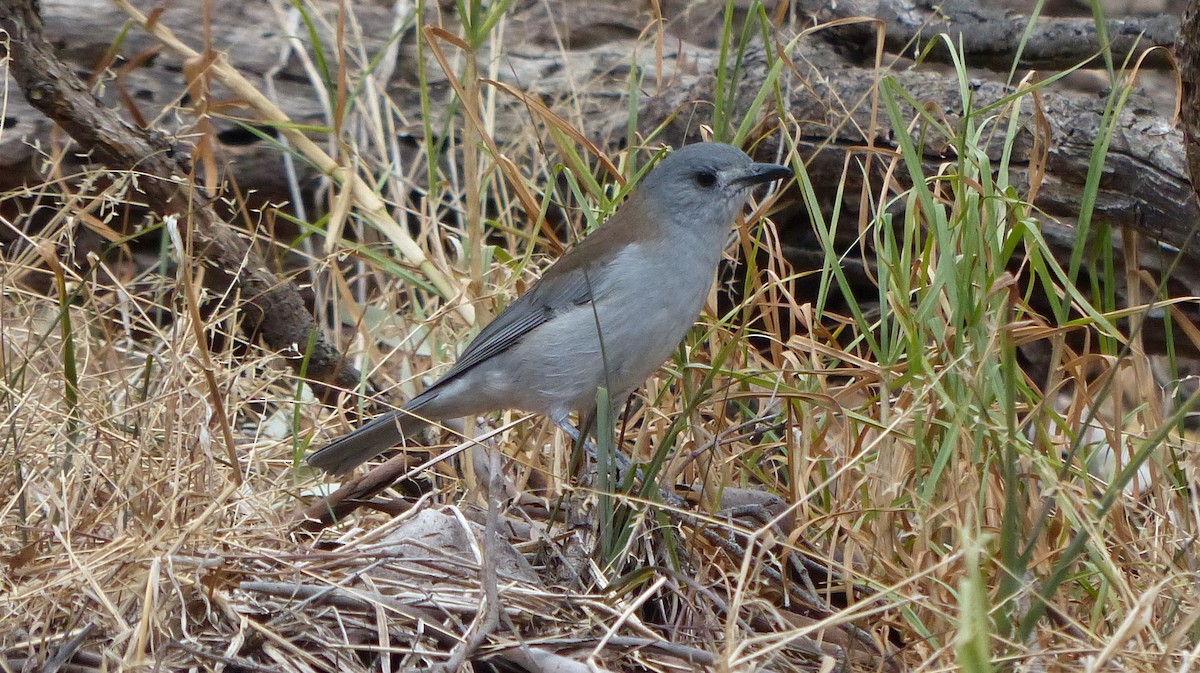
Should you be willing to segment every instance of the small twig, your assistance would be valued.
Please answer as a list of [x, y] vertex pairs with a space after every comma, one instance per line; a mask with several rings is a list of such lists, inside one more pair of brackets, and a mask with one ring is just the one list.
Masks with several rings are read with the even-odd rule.
[[243, 671], [257, 673], [274, 673], [278, 670], [276, 667], [264, 665], [247, 658], [227, 655], [211, 650], [199, 647], [191, 643], [180, 640], [171, 640], [164, 644], [164, 650], [175, 648], [207, 661], [219, 662], [230, 670]]
[[381, 491], [396, 482], [412, 478], [439, 462], [446, 460], [474, 446], [481, 445], [491, 438], [526, 420], [529, 416], [522, 416], [479, 437], [467, 440], [454, 447], [413, 466], [411, 454], [400, 454], [362, 476], [345, 483], [334, 493], [310, 505], [296, 517], [295, 524], [299, 530], [316, 531], [325, 528], [364, 504], [364, 500]]
[[72, 660], [79, 649], [95, 629], [95, 623], [88, 623], [57, 649], [55, 653], [40, 670], [44, 673], [58, 673]]
[[363, 475], [344, 483], [333, 493], [312, 503], [298, 514], [294, 523], [297, 529], [310, 532], [316, 532], [332, 525], [365, 504], [368, 499], [404, 478], [420, 461], [418, 456], [410, 453], [401, 453]]
[[279, 598], [311, 601], [345, 609], [369, 611], [380, 605], [421, 624], [422, 633], [428, 635], [443, 648], [455, 647], [463, 642], [458, 635], [441, 627], [437, 615], [421, 608], [414, 607], [378, 593], [360, 589], [352, 591], [341, 587], [315, 586], [274, 582], [241, 582], [238, 587], [243, 591], [273, 596]]
[[499, 525], [500, 499], [503, 492], [502, 464], [499, 448], [493, 443], [488, 444], [489, 469], [487, 493], [488, 505], [487, 516], [482, 543], [482, 556], [479, 567], [480, 577], [485, 599], [484, 608], [473, 626], [469, 640], [455, 648], [450, 657], [443, 665], [441, 670], [450, 673], [460, 670], [466, 659], [477, 651], [496, 630], [500, 622], [500, 613], [496, 545], [497, 533]]

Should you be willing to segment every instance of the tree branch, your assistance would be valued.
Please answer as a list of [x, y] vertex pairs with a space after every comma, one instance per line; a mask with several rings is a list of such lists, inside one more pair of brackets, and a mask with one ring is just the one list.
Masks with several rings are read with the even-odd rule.
[[295, 287], [269, 270], [259, 253], [237, 232], [217, 215], [202, 187], [188, 177], [194, 173], [189, 160], [160, 134], [135, 128], [102, 105], [75, 73], [58, 59], [45, 37], [37, 0], [0, 0], [0, 29], [9, 34], [7, 44], [0, 44], [0, 58], [9, 57], [10, 71], [31, 105], [59, 125], [95, 160], [116, 171], [138, 171], [137, 186], [148, 207], [161, 217], [176, 215], [189, 234], [197, 256], [217, 271], [216, 283], [235, 287], [243, 302], [241, 324], [246, 333], [260, 335], [267, 346], [286, 355], [290, 365], [298, 372], [311, 343], [306, 373], [322, 398], [339, 389], [354, 388], [361, 377], [317, 326]]

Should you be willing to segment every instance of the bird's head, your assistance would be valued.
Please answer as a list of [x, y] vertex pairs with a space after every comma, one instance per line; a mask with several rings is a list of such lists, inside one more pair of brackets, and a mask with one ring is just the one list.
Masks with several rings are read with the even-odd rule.
[[643, 180], [638, 189], [640, 196], [655, 207], [667, 221], [691, 227], [710, 224], [723, 230], [727, 228], [744, 206], [752, 188], [757, 185], [787, 178], [792, 175], [791, 169], [780, 165], [755, 162], [744, 152], [730, 145], [719, 143], [697, 143], [677, 149], [660, 162]]

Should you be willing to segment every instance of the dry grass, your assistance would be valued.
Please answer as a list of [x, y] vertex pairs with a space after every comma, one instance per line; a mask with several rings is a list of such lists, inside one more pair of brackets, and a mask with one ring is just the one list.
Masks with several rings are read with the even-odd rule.
[[[714, 317], [715, 299], [680, 356], [647, 384], [625, 423], [622, 449], [660, 470], [687, 502], [677, 507], [638, 484], [604, 495], [569, 478], [570, 444], [546, 423], [507, 413], [480, 421], [508, 462], [501, 490], [488, 489], [485, 452], [458, 438], [429, 450], [450, 456], [335, 527], [313, 536], [294, 528], [294, 515], [327, 490], [326, 479], [297, 465], [302, 452], [350, 429], [342, 413], [307, 400], [278, 358], [237, 340], [233, 314], [208, 315], [182, 287], [201, 284], [196, 266], [169, 247], [174, 274], [147, 267], [118, 246], [90, 267], [62, 264], [86, 220], [70, 216], [111, 207], [87, 181], [51, 206], [62, 215], [14, 246], [0, 267], [0, 370], [4, 376], [0, 540], [7, 564], [0, 576], [0, 643], [11, 668], [59, 654], [88, 669], [401, 670], [468, 661], [475, 665], [592, 666], [614, 670], [986, 670], [990, 665], [1037, 670], [1160, 670], [1190, 667], [1197, 652], [1194, 472], [1190, 443], [1157, 431], [1178, 407], [1164, 400], [1138, 351], [1121, 360], [1068, 352], [1061, 333], [1000, 286], [983, 288], [981, 304], [1005, 297], [979, 324], [958, 324], [949, 291], [937, 292], [921, 327], [896, 293], [888, 315], [863, 321], [818, 310], [790, 293], [782, 265], [747, 300], [772, 325], [794, 320], [810, 331], [758, 352], [733, 317]], [[482, 117], [469, 143], [434, 159], [421, 152], [381, 190], [415, 224], [412, 239], [451, 279], [473, 311], [414, 287], [367, 218], [334, 197], [321, 228], [348, 236], [294, 249], [331, 331], [389, 401], [404, 401], [444, 366], [481, 324], [539, 274], [559, 246], [515, 207], [563, 195], [526, 193], [527, 185], [554, 185], [556, 170], [533, 137], [493, 140]], [[343, 129], [358, 155], [341, 159], [373, 178], [397, 160], [384, 97], [369, 91], [348, 102]], [[1061, 454], [1080, 449], [1086, 427], [1134, 450], [1150, 437], [1149, 484], [1110, 489]], [[1055, 347], [1058, 377], [1027, 380], [1005, 352], [1015, 342]], [[598, 211], [564, 210], [573, 232], [602, 217], [617, 194], [597, 191], [579, 174], [579, 194]], [[1027, 639], [1013, 626], [1035, 606], [1038, 590], [1062, 566], [1067, 574]], [[989, 206], [946, 186], [933, 197], [954, 215], [987, 217]], [[433, 163], [446, 178], [432, 195], [411, 199], [411, 181]], [[869, 342], [900, 324], [914, 336], [909, 351]], [[934, 250], [909, 280], [937, 283], [940, 259]], [[605, 158], [630, 177], [649, 155], [630, 153]], [[1117, 405], [1096, 369], [1115, 372], [1130, 404]], [[563, 148], [578, 133], [554, 119], [547, 133]], [[479, 116], [490, 110], [477, 86], [459, 88]], [[497, 531], [486, 533], [488, 494], [503, 507]], [[1062, 445], [1039, 441], [1038, 423], [1058, 426]], [[919, 198], [895, 184], [886, 184], [880, 200]], [[962, 346], [954, 336], [978, 327], [992, 337]], [[3, 221], [8, 232], [24, 232], [30, 217]], [[486, 222], [494, 236], [463, 237]], [[740, 244], [777, 245], [769, 233]], [[525, 181], [519, 190], [504, 172], [516, 169]], [[499, 596], [498, 614], [489, 614], [488, 591]], [[473, 47], [487, 51], [490, 26]]]

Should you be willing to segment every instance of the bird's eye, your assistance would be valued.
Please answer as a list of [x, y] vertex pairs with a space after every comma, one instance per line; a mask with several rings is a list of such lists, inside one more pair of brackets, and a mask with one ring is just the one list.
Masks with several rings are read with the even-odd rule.
[[696, 181], [699, 186], [705, 188], [710, 188], [717, 183], [717, 177], [714, 172], [707, 170], [703, 170], [696, 174]]

